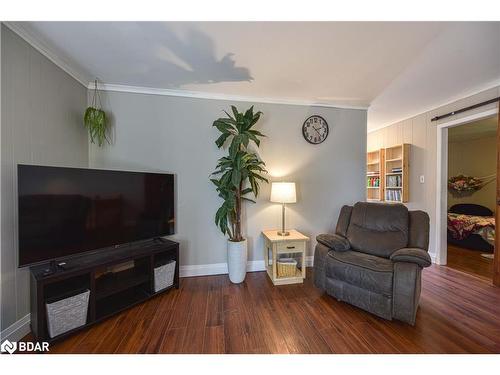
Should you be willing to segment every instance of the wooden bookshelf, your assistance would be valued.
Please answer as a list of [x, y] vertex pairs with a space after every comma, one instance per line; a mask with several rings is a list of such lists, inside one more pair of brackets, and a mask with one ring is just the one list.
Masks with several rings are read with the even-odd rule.
[[384, 182], [385, 178], [384, 169], [385, 165], [384, 158], [384, 149], [372, 151], [367, 153], [367, 160], [366, 193], [366, 197], [367, 201], [382, 201], [384, 197]]
[[409, 162], [410, 144], [401, 144], [391, 147], [385, 148], [384, 185], [384, 195], [383, 199], [387, 202], [404, 203], [409, 202]]

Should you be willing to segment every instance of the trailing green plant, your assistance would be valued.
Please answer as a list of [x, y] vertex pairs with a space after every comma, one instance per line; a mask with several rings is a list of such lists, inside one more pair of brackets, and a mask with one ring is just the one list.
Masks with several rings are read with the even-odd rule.
[[105, 140], [109, 145], [110, 141], [107, 136], [108, 128], [108, 121], [105, 113], [102, 109], [99, 92], [97, 85], [97, 80], [95, 80], [95, 86], [91, 106], [86, 109], [84, 116], [84, 124], [87, 129], [89, 133], [90, 139], [93, 144], [97, 141], [98, 146], [103, 146]]
[[228, 155], [219, 159], [215, 171], [211, 174], [218, 177], [210, 179], [215, 184], [219, 197], [223, 198], [223, 203], [216, 213], [215, 222], [224, 235], [228, 235], [230, 241], [238, 242], [243, 240], [241, 229], [241, 217], [242, 201], [256, 202], [252, 199], [247, 197], [248, 193], [258, 198], [259, 190], [259, 182], [269, 182], [263, 175], [266, 171], [264, 162], [257, 155], [248, 148], [251, 141], [259, 148], [260, 138], [266, 136], [253, 128], [263, 112], [253, 112], [253, 106], [244, 113], [240, 113], [235, 106], [231, 106], [233, 116], [224, 111], [227, 117], [214, 120], [213, 125], [222, 133], [215, 142], [218, 148], [222, 148], [226, 142], [229, 142]]

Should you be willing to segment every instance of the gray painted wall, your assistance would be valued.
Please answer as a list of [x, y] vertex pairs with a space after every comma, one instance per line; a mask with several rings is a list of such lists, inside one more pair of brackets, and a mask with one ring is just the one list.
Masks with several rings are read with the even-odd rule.
[[[181, 242], [181, 266], [226, 263], [226, 240], [214, 224], [214, 214], [221, 203], [209, 178], [222, 152], [213, 144], [219, 133], [212, 125], [213, 120], [224, 115], [222, 111], [235, 103], [240, 110], [248, 108], [250, 103], [114, 92], [104, 92], [102, 103], [113, 119], [114, 144], [100, 148], [90, 145], [90, 167], [171, 172], [176, 174], [177, 192], [177, 233], [173, 238]], [[289, 228], [295, 228], [310, 236], [309, 255], [315, 243], [315, 235], [331, 230], [335, 224], [341, 205], [364, 199], [366, 135], [366, 110], [356, 110], [269, 104], [256, 104], [254, 109], [263, 111], [263, 116], [256, 127], [269, 137], [263, 140], [259, 152], [267, 167], [273, 180], [283, 179], [297, 182], [298, 202], [287, 206], [287, 222]], [[244, 230], [249, 242], [249, 260], [263, 260], [263, 242], [260, 230], [280, 228], [281, 206], [269, 202], [270, 185], [264, 185], [257, 203], [245, 205]], [[314, 113], [324, 117], [330, 125], [330, 134], [325, 142], [319, 145], [311, 145], [302, 138], [301, 129], [303, 121]]]
[[88, 143], [86, 133], [82, 126], [82, 117], [86, 104], [87, 89], [42, 55], [9, 29], [2, 24], [1, 29], [1, 200], [1, 287], [0, 326], [2, 331], [29, 313], [29, 281], [27, 269], [17, 269], [17, 205], [16, 164], [21, 163], [74, 166], [88, 166]]

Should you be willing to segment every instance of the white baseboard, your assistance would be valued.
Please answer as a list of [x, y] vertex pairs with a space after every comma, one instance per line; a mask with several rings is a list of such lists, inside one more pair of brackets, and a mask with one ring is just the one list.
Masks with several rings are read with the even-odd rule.
[[29, 313], [22, 318], [17, 321], [7, 328], [0, 333], [0, 343], [7, 339], [12, 342], [16, 341], [20, 341], [23, 337], [30, 333], [31, 329], [30, 328], [30, 324], [31, 318]]
[[[214, 264], [192, 265], [180, 266], [180, 277], [186, 277], [203, 276], [224, 274], [228, 274], [228, 268], [227, 263], [218, 263]], [[247, 272], [265, 271], [265, 267], [264, 260], [258, 261], [247, 261]]]
[[[203, 276], [214, 275], [227, 274], [228, 272], [227, 263], [217, 263], [215, 264], [191, 265], [184, 266], [180, 266], [180, 277], [188, 277]], [[247, 261], [247, 272], [251, 272], [266, 271], [264, 260], [260, 260], [256, 261]], [[313, 264], [313, 256], [307, 256], [305, 260], [306, 267], [311, 267]]]
[[248, 261], [247, 264], [247, 272], [251, 272], [266, 271], [264, 259], [259, 261]]
[[210, 275], [227, 274], [227, 263], [218, 263], [216, 264], [192, 265], [180, 266], [180, 278], [184, 277], [203, 276]]

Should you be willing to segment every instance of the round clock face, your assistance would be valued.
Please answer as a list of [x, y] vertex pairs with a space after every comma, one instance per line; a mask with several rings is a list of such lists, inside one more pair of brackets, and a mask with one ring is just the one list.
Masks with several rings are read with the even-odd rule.
[[327, 137], [329, 132], [329, 128], [327, 123], [325, 119], [317, 115], [313, 115], [306, 119], [303, 125], [302, 130], [303, 135], [306, 141], [312, 144], [319, 144], [323, 142]]

